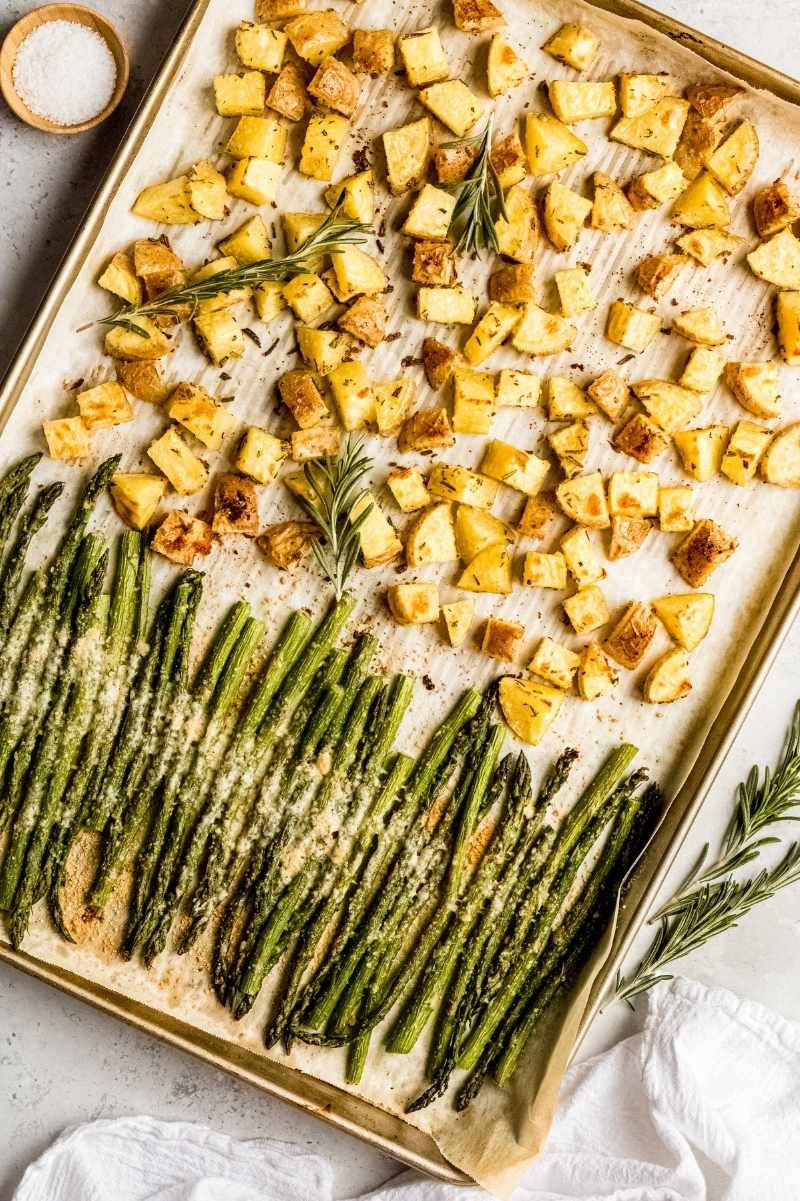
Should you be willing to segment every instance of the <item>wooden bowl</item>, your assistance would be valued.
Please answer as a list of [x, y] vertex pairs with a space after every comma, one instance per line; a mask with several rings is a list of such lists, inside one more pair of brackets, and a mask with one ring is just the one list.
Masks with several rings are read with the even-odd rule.
[[[125, 92], [129, 76], [129, 59], [127, 51], [115, 29], [103, 16], [80, 4], [49, 4], [33, 10], [20, 19], [7, 34], [0, 50], [0, 89], [7, 103], [17, 116], [33, 127], [53, 134], [70, 135], [84, 132], [100, 124], [117, 108]], [[89, 120], [73, 125], [59, 125], [31, 111], [16, 92], [13, 80], [13, 67], [21, 43], [36, 27], [57, 19], [75, 22], [95, 30], [104, 39], [114, 58], [117, 74], [114, 92], [105, 108]]]

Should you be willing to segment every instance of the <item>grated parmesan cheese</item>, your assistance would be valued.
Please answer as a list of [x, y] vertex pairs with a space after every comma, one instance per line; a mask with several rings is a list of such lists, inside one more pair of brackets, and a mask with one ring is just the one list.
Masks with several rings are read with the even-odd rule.
[[115, 60], [105, 40], [94, 30], [77, 22], [59, 19], [46, 22], [33, 30], [21, 43], [14, 62], [12, 75], [15, 89], [20, 98], [33, 113], [58, 125], [71, 126], [90, 120], [104, 109], [113, 95], [117, 74]]

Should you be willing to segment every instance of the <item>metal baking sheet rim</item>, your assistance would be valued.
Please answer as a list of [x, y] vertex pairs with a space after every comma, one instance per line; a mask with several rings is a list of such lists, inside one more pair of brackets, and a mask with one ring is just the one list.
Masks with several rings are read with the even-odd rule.
[[[153, 1008], [134, 1002], [68, 971], [37, 960], [0, 940], [0, 960], [213, 1065], [367, 1142], [387, 1154], [434, 1177], [456, 1184], [472, 1183], [441, 1154], [432, 1138], [378, 1107], [304, 1073], [230, 1044]], [[657, 893], [714, 782], [800, 608], [800, 548], [776, 588], [774, 599], [752, 642], [742, 671], [721, 705], [709, 733], [671, 804], [667, 815], [639, 868], [607, 959], [593, 986], [574, 1051], [602, 1006], [603, 996], [641, 927]], [[211, 0], [195, 1], [122, 140], [117, 153], [47, 291], [15, 355], [0, 392], [0, 433], [25, 385], [54, 318], [104, 220], [108, 208], [143, 141], [165, 93], [169, 89]], [[770, 91], [783, 99], [800, 106], [800, 82], [635, 0], [586, 0], [595, 7], [621, 17], [639, 21], [752, 86]]]

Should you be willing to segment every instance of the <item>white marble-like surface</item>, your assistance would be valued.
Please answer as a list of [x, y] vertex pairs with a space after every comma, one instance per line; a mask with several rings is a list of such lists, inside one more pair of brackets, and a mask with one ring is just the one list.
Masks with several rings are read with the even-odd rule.
[[[0, 966], [0, 1201], [8, 1201], [24, 1168], [67, 1124], [135, 1112], [206, 1122], [230, 1134], [246, 1137], [265, 1135], [291, 1140], [330, 1156], [337, 1168], [337, 1196], [350, 1197], [378, 1184], [398, 1170], [392, 1162], [345, 1135], [195, 1061], [8, 968]], [[45, 137], [17, 122], [4, 107], [0, 111], [0, 153], [5, 179], [0, 247], [0, 372], [4, 368], [86, 207], [142, 90], [171, 40], [187, 7], [183, 0], [94, 0], [95, 6], [115, 21], [130, 46], [134, 70], [126, 107], [98, 132], [74, 139]], [[741, 927], [686, 959], [681, 970], [705, 982], [724, 985], [800, 1021], [800, 893], [795, 889], [754, 911]], [[773, 762], [800, 686], [800, 628], [794, 628], [674, 871], [675, 880], [686, 871], [703, 840], [717, 837], [726, 823], [733, 788], [753, 762]], [[795, 53], [800, 0], [772, 0], [768, 16], [761, 5], [743, 5], [740, 0], [712, 0], [690, 5], [680, 0], [658, 0], [660, 8], [788, 73], [797, 72]], [[636, 1029], [638, 1017], [623, 1005], [612, 1005], [598, 1020], [581, 1050], [582, 1056], [594, 1053]], [[0, 33], [32, 5], [0, 0]]]

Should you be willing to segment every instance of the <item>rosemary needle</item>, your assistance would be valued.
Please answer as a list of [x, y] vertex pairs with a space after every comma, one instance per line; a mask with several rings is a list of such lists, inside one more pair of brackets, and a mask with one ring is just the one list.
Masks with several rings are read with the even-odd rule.
[[482, 133], [473, 137], [445, 144], [444, 149], [459, 146], [477, 146], [473, 164], [463, 181], [454, 186], [458, 189], [458, 198], [451, 218], [450, 229], [459, 236], [455, 247], [457, 253], [465, 253], [473, 257], [478, 256], [482, 250], [491, 249], [496, 253], [501, 253], [495, 224], [499, 217], [508, 217], [500, 181], [491, 161], [493, 117], [491, 113]]
[[300, 500], [320, 530], [322, 536], [311, 544], [320, 569], [333, 586], [337, 600], [341, 596], [360, 549], [360, 531], [373, 507], [371, 503], [363, 504], [370, 492], [361, 486], [363, 478], [371, 468], [373, 462], [363, 450], [363, 440], [349, 438], [341, 455], [307, 463], [303, 471], [312, 495], [299, 495]]

